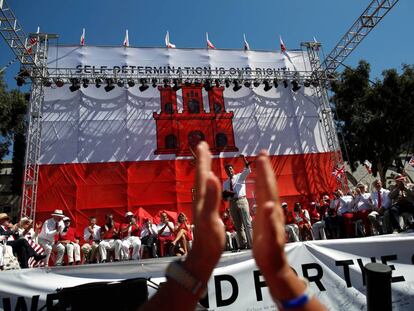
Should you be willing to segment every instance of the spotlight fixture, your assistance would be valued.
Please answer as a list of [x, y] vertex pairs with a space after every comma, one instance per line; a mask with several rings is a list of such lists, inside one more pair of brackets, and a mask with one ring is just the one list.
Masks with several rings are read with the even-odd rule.
[[206, 79], [204, 82], [204, 88], [207, 92], [211, 90], [212, 88], [211, 84], [211, 80], [210, 79]]
[[311, 83], [312, 82], [308, 79], [307, 78], [304, 82], [304, 86], [306, 87], [310, 87]]
[[186, 79], [184, 83], [186, 84], [184, 85], [188, 87], [191, 86], [191, 80], [190, 79]]
[[259, 87], [260, 85], [260, 81], [259, 80], [255, 80], [253, 83], [254, 88], [255, 87]]
[[291, 82], [292, 86], [292, 91], [297, 92], [301, 87], [297, 81], [295, 80], [294, 80]]
[[46, 78], [46, 79], [43, 80], [43, 86], [48, 87], [50, 87], [52, 84], [51, 80], [50, 80]]
[[111, 78], [110, 78], [106, 79], [106, 81], [107, 85], [104, 88], [106, 92], [110, 92], [111, 91], [115, 88], [114, 84], [114, 80]]
[[230, 86], [230, 80], [229, 79], [225, 79], [224, 81], [226, 89], [227, 88], [231, 87]]
[[173, 90], [175, 91], [179, 91], [177, 90], [181, 89], [182, 81], [181, 79], [173, 79]]
[[85, 78], [82, 79], [83, 84], [83, 88], [87, 88], [89, 84], [90, 80], [89, 82], [89, 79]]
[[141, 86], [139, 88], [140, 91], [143, 92], [149, 88], [149, 84], [148, 86], [147, 81], [145, 78], [141, 78], [140, 80]]
[[158, 80], [156, 78], [152, 78], [151, 83], [152, 81], [152, 87], [155, 88], [157, 87]]
[[244, 82], [244, 86], [247, 88], [250, 88], [252, 84], [251, 81], [247, 80]]
[[233, 81], [234, 87], [233, 86], [233, 91], [236, 92], [242, 88], [242, 85], [241, 85], [239, 80], [238, 79], [234, 79]]
[[121, 79], [120, 78], [117, 82], [117, 86], [120, 87], [124, 87], [125, 85], [125, 81]]
[[319, 85], [319, 80], [315, 79], [313, 79], [311, 83], [313, 87], [318, 87]]
[[28, 71], [26, 69], [22, 69], [22, 71], [21, 69], [16, 77], [15, 77], [17, 85], [18, 86], [20, 87], [21, 86], [27, 82], [24, 80], [30, 76]]
[[289, 84], [287, 80], [285, 80], [287, 79], [283, 80], [283, 84], [285, 88], [287, 88]]
[[272, 89], [272, 85], [271, 85], [269, 80], [266, 79], [263, 81], [264, 85], [264, 91], [267, 92], [271, 89]]
[[215, 79], [215, 85], [217, 88], [220, 87], [221, 83], [220, 79]]
[[80, 89], [80, 80], [77, 78], [73, 78], [69, 80], [71, 81], [71, 86], [69, 88], [71, 92], [74, 92]]
[[95, 84], [96, 88], [100, 88], [102, 83], [102, 79], [98, 78], [96, 79], [95, 80]]
[[54, 81], [56, 86], [59, 87], [63, 87], [64, 83], [64, 81], [60, 78], [56, 78]]
[[274, 78], [273, 80], [273, 84], [275, 88], [278, 88], [278, 82], [277, 78]]
[[135, 85], [135, 83], [133, 79], [128, 79], [127, 83], [129, 87], [134, 87]]
[[164, 85], [164, 88], [167, 88], [168, 87], [170, 83], [169, 79], [165, 78], [163, 81]]
[[195, 79], [194, 83], [196, 87], [197, 86], [201, 86], [201, 82], [200, 79]]

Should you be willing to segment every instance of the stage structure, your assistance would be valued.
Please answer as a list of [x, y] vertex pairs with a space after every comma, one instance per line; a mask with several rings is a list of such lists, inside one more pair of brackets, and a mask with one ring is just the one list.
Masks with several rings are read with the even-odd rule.
[[[60, 207], [81, 224], [90, 213], [114, 211], [121, 215], [128, 208], [140, 213], [140, 207], [155, 212], [160, 209], [189, 211], [192, 197], [193, 164], [192, 151], [199, 140], [208, 141], [215, 155], [214, 170], [224, 180], [223, 164], [231, 162], [240, 170], [243, 164], [235, 158], [240, 152], [253, 159], [260, 148], [269, 148], [274, 169], [279, 179], [282, 197], [292, 203], [296, 200], [312, 200], [311, 194], [319, 195], [338, 186], [331, 173], [333, 167], [343, 165], [326, 89], [337, 67], [399, 0], [373, 1], [321, 65], [319, 58], [320, 42], [307, 42], [302, 44], [304, 50], [281, 53], [252, 51], [149, 48], [105, 48], [101, 47], [57, 46], [51, 42], [56, 36], [39, 32], [26, 36], [6, 2], [0, 0], [1, 25], [0, 32], [23, 66], [16, 80], [21, 86], [28, 78], [32, 81], [25, 177], [21, 214], [33, 218], [37, 214], [43, 219], [52, 209]], [[254, 204], [254, 191], [248, 187], [248, 197]]]

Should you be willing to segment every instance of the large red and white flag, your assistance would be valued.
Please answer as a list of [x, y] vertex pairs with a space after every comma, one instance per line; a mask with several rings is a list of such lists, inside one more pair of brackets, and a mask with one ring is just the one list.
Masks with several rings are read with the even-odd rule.
[[244, 44], [244, 49], [245, 51], [250, 50], [250, 47], [248, 42], [247, 42], [245, 34], [243, 34]]
[[80, 38], [80, 45], [83, 46], [85, 45], [85, 28], [83, 28], [82, 34]]
[[345, 172], [345, 167], [344, 165], [341, 167], [335, 167], [333, 171], [332, 170], [332, 174], [336, 179], [341, 180], [341, 179]]
[[412, 156], [408, 163], [410, 166], [414, 167], [414, 156]]
[[129, 47], [129, 39], [128, 30], [126, 30], [125, 37], [123, 42], [123, 46], [125, 47]]
[[167, 48], [176, 48], [176, 46], [170, 42], [169, 31], [167, 31], [165, 38], [165, 44]]
[[282, 38], [280, 35], [280, 48], [282, 53], [285, 53], [287, 50], [285, 43], [284, 43]]
[[207, 48], [210, 49], [216, 49], [215, 47], [209, 39], [208, 34], [206, 31], [206, 38]]

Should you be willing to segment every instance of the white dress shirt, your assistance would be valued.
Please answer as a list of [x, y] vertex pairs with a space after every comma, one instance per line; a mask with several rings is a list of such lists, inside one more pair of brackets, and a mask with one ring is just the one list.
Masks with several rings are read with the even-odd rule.
[[339, 202], [339, 206], [337, 210], [337, 215], [341, 216], [342, 215], [349, 212], [352, 212], [351, 204], [350, 204], [353, 198], [349, 195], [345, 195], [336, 200], [331, 201], [331, 207], [329, 208], [336, 208], [338, 205], [338, 200]]
[[158, 234], [157, 226], [155, 224], [151, 224], [151, 231], [153, 232], [150, 232], [149, 227], [148, 229], [146, 225], [145, 224], [141, 232], [141, 238], [142, 238], [148, 235], [153, 234]]
[[364, 194], [356, 195], [352, 203], [354, 210], [359, 211], [368, 210], [372, 210], [371, 195], [370, 193], [362, 193]]
[[173, 233], [170, 228], [174, 228], [174, 224], [173, 223], [169, 221], [168, 224], [169, 226], [168, 225], [167, 227], [165, 223], [161, 223], [157, 225], [157, 230], [159, 233], [164, 226], [165, 226], [166, 226], [165, 228], [163, 231], [160, 235], [163, 236], [171, 236]]
[[92, 240], [96, 241], [99, 240], [100, 240], [100, 226], [99, 226], [95, 224], [93, 228], [93, 235], [91, 233], [89, 230], [89, 226], [84, 229], [84, 238], [85, 242], [88, 242], [90, 240], [91, 236], [92, 235]]
[[[383, 208], [388, 209], [391, 205], [391, 200], [389, 197], [389, 195], [390, 191], [386, 189], [381, 188], [379, 192], [380, 192], [381, 200], [381, 204]], [[376, 190], [371, 193], [371, 198], [373, 205], [375, 209], [379, 208], [378, 206], [378, 202], [379, 194], [377, 190]]]
[[[39, 238], [46, 240], [52, 243], [54, 242], [54, 239], [55, 235], [62, 232], [64, 228], [64, 224], [63, 220], [61, 220], [57, 223], [56, 222], [53, 217], [45, 221], [42, 227], [42, 229], [39, 235]], [[57, 225], [58, 223], [58, 230], [56, 230], [56, 223]]]
[[[247, 177], [251, 171], [249, 166], [240, 173], [236, 174], [232, 176], [231, 180], [233, 187], [233, 191], [236, 195], [232, 198], [238, 198], [247, 196], [246, 195], [246, 186], [245, 184]], [[231, 191], [230, 182], [230, 178], [229, 178], [224, 182], [223, 186], [223, 190]]]

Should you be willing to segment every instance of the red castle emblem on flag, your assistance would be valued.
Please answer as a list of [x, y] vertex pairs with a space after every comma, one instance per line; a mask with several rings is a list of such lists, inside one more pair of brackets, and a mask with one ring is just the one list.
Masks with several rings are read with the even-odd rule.
[[226, 109], [223, 95], [224, 87], [213, 87], [208, 91], [209, 109], [208, 113], [204, 108], [202, 93], [202, 85], [186, 85], [182, 84], [183, 108], [182, 112], [178, 112], [177, 105], [177, 97], [176, 90], [170, 86], [165, 87], [159, 86], [161, 101], [161, 109], [160, 113], [154, 111], [153, 116], [156, 121], [157, 137], [157, 148], [154, 153], [157, 154], [174, 154], [177, 156], [191, 156], [196, 145], [202, 140], [206, 141], [209, 145], [213, 154], [217, 154], [221, 152], [235, 152], [239, 150], [235, 145], [234, 133], [232, 121], [234, 116], [232, 111], [228, 112]]

